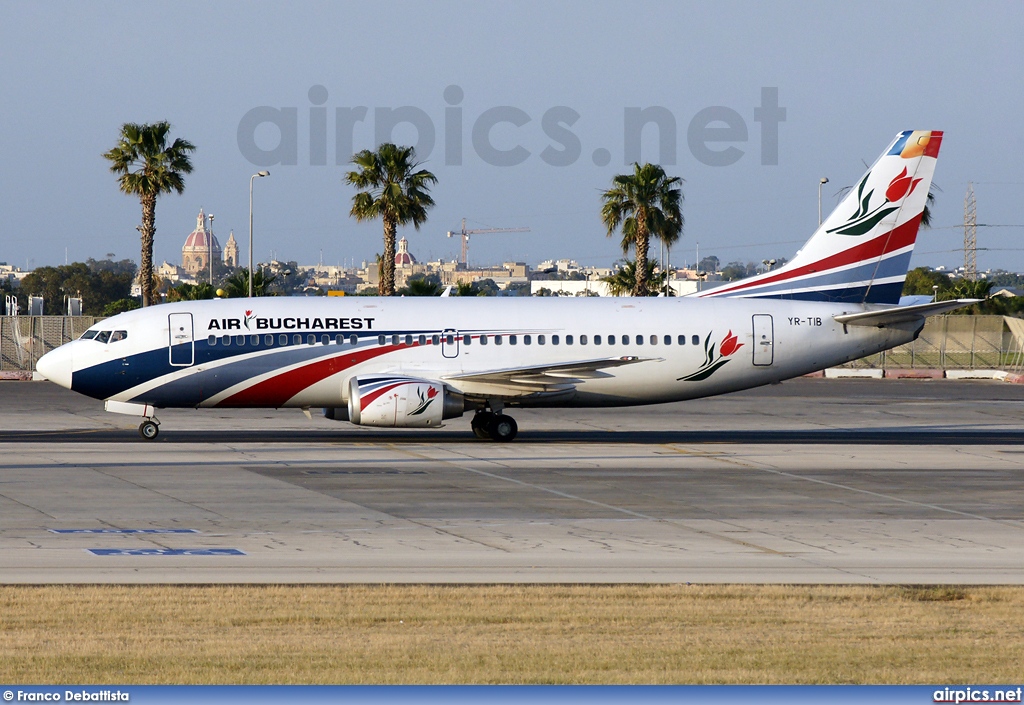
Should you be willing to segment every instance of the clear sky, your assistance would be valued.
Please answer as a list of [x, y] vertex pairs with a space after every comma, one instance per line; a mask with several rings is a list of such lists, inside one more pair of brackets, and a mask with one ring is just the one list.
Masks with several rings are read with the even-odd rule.
[[[425, 167], [437, 174], [436, 205], [422, 230], [402, 229], [419, 259], [458, 256], [458, 240], [444, 237], [467, 217], [470, 227], [530, 227], [531, 233], [478, 235], [471, 240], [471, 260], [478, 263], [570, 257], [585, 265], [606, 266], [621, 255], [618, 237], [608, 239], [599, 220], [599, 192], [638, 155], [626, 124], [640, 115], [662, 119], [663, 135], [653, 122], [642, 129], [639, 156], [683, 178], [685, 230], [672, 262], [693, 261], [697, 248], [726, 262], [791, 256], [817, 224], [818, 181], [827, 176], [822, 207], [831, 211], [840, 188], [852, 184], [899, 130], [936, 128], [946, 132], [937, 170], [936, 228], [919, 236], [913, 265], [962, 265], [963, 203], [967, 181], [975, 181], [980, 224], [1024, 225], [1021, 209], [1024, 96], [1024, 6], [1019, 2], [479, 2], [20, 2], [0, 5], [0, 261], [24, 267], [106, 256], [138, 258], [139, 202], [120, 193], [101, 153], [114, 146], [121, 123], [166, 120], [197, 148], [184, 194], [163, 196], [157, 206], [156, 260], [175, 261], [201, 207], [215, 214], [215, 231], [223, 244], [232, 228], [247, 253], [249, 176], [265, 167], [272, 175], [255, 183], [255, 256], [334, 264], [370, 259], [382, 249], [380, 223], [356, 224], [348, 215], [353, 190], [343, 182], [347, 144], [366, 149], [399, 118], [390, 136], [399, 143], [420, 144]], [[1024, 228], [979, 228], [978, 265], [1024, 271]]]

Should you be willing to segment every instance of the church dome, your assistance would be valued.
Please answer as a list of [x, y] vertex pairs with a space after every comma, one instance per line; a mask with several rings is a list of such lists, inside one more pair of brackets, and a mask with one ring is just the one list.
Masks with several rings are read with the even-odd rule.
[[183, 247], [190, 249], [194, 248], [201, 249], [205, 251], [209, 249], [212, 241], [212, 246], [215, 252], [221, 249], [218, 241], [211, 231], [206, 228], [206, 217], [202, 209], [201, 209], [197, 218], [197, 227], [187, 238]]
[[222, 254], [221, 246], [212, 232], [206, 225], [207, 217], [212, 221], [214, 216], [207, 216], [201, 208], [197, 218], [196, 229], [188, 236], [182, 249], [182, 267], [192, 275], [209, 267], [211, 259], [219, 259]]
[[416, 264], [416, 259], [408, 250], [408, 243], [407, 239], [403, 237], [398, 243], [398, 248], [395, 257], [395, 267], [409, 267]]

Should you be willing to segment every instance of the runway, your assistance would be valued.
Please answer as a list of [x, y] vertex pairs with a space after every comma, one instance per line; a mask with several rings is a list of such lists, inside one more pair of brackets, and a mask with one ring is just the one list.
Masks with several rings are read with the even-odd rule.
[[801, 379], [748, 392], [686, 403], [617, 410], [514, 410], [522, 434], [512, 445], [476, 441], [465, 418], [436, 431], [362, 429], [289, 410], [163, 411], [160, 438], [146, 443], [134, 431], [139, 419], [104, 413], [101, 404], [44, 382], [0, 382], [0, 583], [671, 582], [835, 583], [1024, 583], [1024, 386], [987, 382]]

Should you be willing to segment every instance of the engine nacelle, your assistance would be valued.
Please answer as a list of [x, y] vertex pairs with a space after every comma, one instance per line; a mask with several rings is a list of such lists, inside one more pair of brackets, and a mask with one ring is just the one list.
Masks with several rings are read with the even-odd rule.
[[442, 420], [461, 416], [465, 409], [463, 395], [445, 388], [443, 384], [429, 380], [391, 375], [366, 375], [353, 377], [349, 383], [348, 420], [356, 425], [388, 427], [439, 427]]

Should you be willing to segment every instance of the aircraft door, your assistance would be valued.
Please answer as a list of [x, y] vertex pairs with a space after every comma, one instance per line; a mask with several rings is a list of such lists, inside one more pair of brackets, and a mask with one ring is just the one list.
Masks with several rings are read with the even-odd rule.
[[763, 314], [758, 314], [752, 316], [753, 332], [753, 366], [769, 366], [773, 363], [774, 351], [773, 319], [771, 315]]
[[169, 361], [171, 366], [191, 366], [194, 362], [194, 343], [193, 322], [192, 313], [173, 313], [168, 315], [169, 321]]
[[448, 358], [456, 358], [459, 354], [459, 349], [460, 337], [458, 333], [455, 329], [446, 329], [442, 332], [441, 341], [441, 349], [443, 357]]

